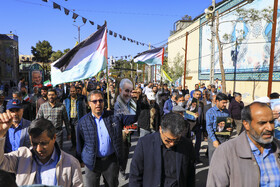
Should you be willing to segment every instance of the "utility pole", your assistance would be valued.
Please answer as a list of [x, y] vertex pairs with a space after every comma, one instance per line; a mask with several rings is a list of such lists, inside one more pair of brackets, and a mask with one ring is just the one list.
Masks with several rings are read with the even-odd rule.
[[269, 72], [268, 89], [267, 96], [269, 97], [270, 93], [271, 95], [272, 85], [273, 71], [274, 63], [275, 47], [276, 31], [277, 21], [278, 5], [278, 0], [274, 0], [274, 4], [273, 19], [273, 24], [271, 40], [271, 46], [270, 59]]
[[[215, 30], [214, 23], [215, 17], [215, 13], [213, 13], [212, 21], [210, 22], [212, 22], [211, 29], [211, 59], [210, 74], [209, 80], [210, 84], [213, 84], [214, 82], [214, 74], [215, 58], [215, 35], [214, 37]], [[214, 8], [215, 10], [215, 0], [212, 0], [212, 5]]]
[[185, 86], [186, 74], [187, 58], [187, 53], [188, 39], [188, 34], [190, 33], [186, 32], [186, 37], [185, 52], [185, 57], [184, 70], [184, 74], [183, 87], [184, 91], [185, 90]]
[[80, 28], [86, 24], [80, 25], [82, 26], [78, 26], [74, 24], [72, 25], [75, 26], [78, 28], [78, 43], [80, 43]]

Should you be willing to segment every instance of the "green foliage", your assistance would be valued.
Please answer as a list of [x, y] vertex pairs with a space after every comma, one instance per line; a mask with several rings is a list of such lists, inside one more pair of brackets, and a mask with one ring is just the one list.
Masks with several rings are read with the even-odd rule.
[[60, 50], [57, 51], [52, 53], [51, 58], [50, 58], [52, 62], [54, 62], [60, 58], [65, 54], [70, 51], [70, 48], [68, 48], [63, 51], [63, 52]]
[[31, 52], [35, 58], [36, 61], [39, 62], [49, 62], [49, 60], [53, 52], [52, 49], [52, 47], [49, 42], [44, 40], [45, 41], [38, 41], [40, 42], [36, 43], [36, 47], [31, 46]]
[[58, 51], [52, 53], [51, 57], [51, 61], [54, 62], [63, 56], [63, 55], [62, 51], [58, 50]]
[[182, 20], [184, 20], [191, 21], [192, 19], [192, 17], [186, 14], [183, 18], [182, 16]]
[[184, 70], [184, 56], [177, 53], [176, 57], [174, 58], [172, 62], [168, 62], [168, 58], [166, 57], [164, 57], [164, 62], [162, 67], [165, 72], [169, 75], [172, 80], [174, 80], [174, 81], [183, 76]]

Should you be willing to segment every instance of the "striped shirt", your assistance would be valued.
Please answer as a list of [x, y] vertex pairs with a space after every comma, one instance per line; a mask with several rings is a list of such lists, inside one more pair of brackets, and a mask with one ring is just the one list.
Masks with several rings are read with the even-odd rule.
[[216, 129], [216, 123], [217, 117], [230, 117], [229, 111], [227, 109], [221, 110], [216, 106], [215, 106], [211, 108], [206, 112], [206, 128], [209, 136], [213, 142], [217, 140], [215, 135]]
[[64, 121], [67, 132], [68, 136], [70, 133], [69, 124], [69, 120], [67, 114], [66, 108], [62, 103], [56, 102], [56, 103], [53, 108], [48, 101], [46, 102], [41, 105], [37, 114], [37, 119], [40, 118], [42, 118], [50, 120], [52, 122], [56, 129], [58, 131], [62, 130], [63, 123]]
[[270, 144], [267, 145], [264, 149], [263, 153], [262, 155], [260, 151], [250, 139], [247, 135], [247, 137], [248, 141], [253, 154], [259, 167], [260, 173], [260, 187], [279, 187], [280, 185], [280, 170], [278, 166], [274, 152], [276, 151], [272, 149], [272, 145]]

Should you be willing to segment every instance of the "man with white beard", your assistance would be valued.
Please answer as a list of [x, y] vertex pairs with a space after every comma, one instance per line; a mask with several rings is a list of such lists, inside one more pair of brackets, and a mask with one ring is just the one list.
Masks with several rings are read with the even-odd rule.
[[116, 102], [114, 108], [115, 114], [131, 115], [135, 115], [136, 113], [136, 103], [132, 99], [131, 95], [133, 88], [133, 84], [129, 79], [125, 78], [121, 80], [119, 87], [119, 91], [120, 95], [117, 97]]
[[243, 108], [241, 115], [242, 122], [246, 131], [245, 131], [236, 138], [221, 144], [216, 150], [213, 155], [210, 166], [208, 176], [207, 186], [280, 186], [280, 145], [280, 141], [274, 138], [273, 139], [274, 131], [274, 119], [272, 111], [268, 105], [264, 103], [255, 102]]

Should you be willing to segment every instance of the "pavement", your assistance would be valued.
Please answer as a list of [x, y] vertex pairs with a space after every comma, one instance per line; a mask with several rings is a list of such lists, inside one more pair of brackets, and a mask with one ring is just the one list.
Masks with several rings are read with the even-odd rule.
[[[206, 185], [208, 170], [208, 158], [205, 154], [207, 149], [208, 144], [207, 141], [203, 141], [201, 145], [200, 155], [202, 163], [196, 165], [196, 187], [205, 187]], [[129, 174], [130, 166], [135, 147], [139, 138], [136, 132], [136, 135], [132, 135], [131, 141], [131, 146], [129, 154], [129, 157], [126, 170], [126, 175], [127, 179], [125, 180], [121, 179], [120, 174], [119, 177], [119, 187], [128, 187], [129, 178], [128, 180]], [[66, 132], [64, 129], [64, 137], [63, 150], [68, 153], [72, 155], [75, 155], [75, 150], [71, 149], [71, 145], [72, 145], [70, 140], [66, 140]], [[104, 187], [103, 179], [101, 176], [101, 187]], [[82, 172], [84, 175], [84, 168], [82, 168]]]

